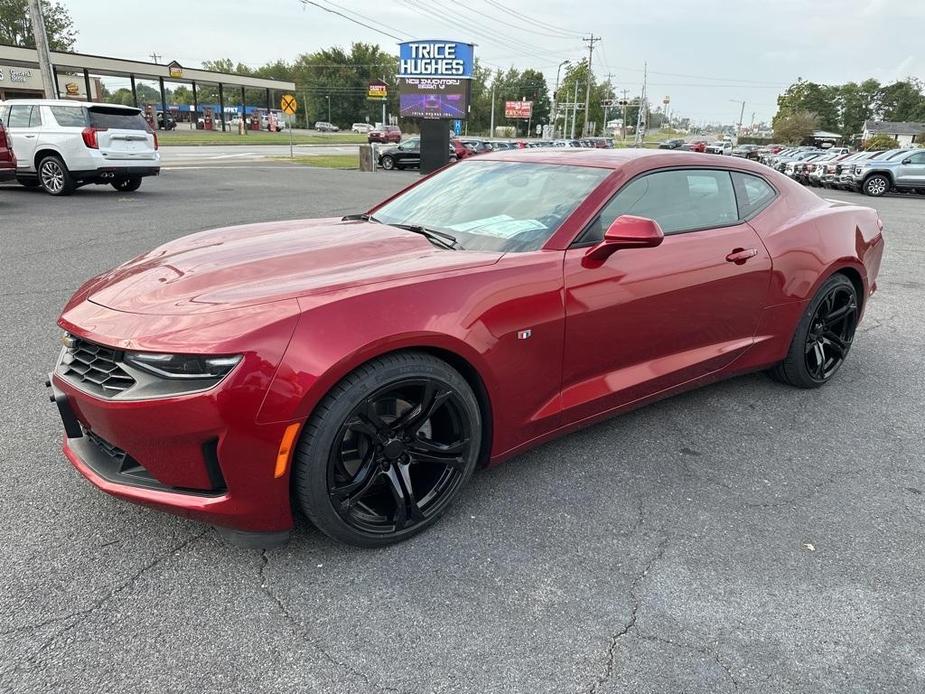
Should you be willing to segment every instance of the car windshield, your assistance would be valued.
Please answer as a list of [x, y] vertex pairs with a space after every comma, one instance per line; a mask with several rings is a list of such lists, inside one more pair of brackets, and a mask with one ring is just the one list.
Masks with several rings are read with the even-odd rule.
[[609, 169], [521, 162], [487, 161], [465, 161], [444, 170], [385, 204], [373, 213], [375, 220], [387, 224], [419, 226], [452, 234], [462, 249], [513, 252], [537, 250], [545, 243], [573, 210], [611, 173]]

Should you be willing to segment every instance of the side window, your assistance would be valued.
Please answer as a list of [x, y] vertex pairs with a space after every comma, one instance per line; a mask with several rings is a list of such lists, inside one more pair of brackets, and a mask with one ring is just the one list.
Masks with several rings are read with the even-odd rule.
[[739, 217], [744, 218], [749, 217], [767, 206], [776, 196], [776, 190], [760, 177], [737, 172], [732, 174], [735, 183], [739, 206]]
[[29, 127], [34, 128], [40, 127], [42, 125], [41, 106], [33, 106], [29, 123]]
[[64, 106], [51, 106], [50, 110], [57, 124], [62, 127], [84, 127], [86, 124], [86, 114], [82, 107]]
[[621, 215], [632, 215], [650, 218], [657, 221], [666, 235], [680, 232], [724, 226], [735, 223], [738, 218], [735, 195], [729, 171], [691, 169], [656, 172], [637, 178], [622, 188], [603, 210], [598, 218], [581, 238], [581, 242], [600, 241], [607, 228]]
[[910, 157], [910, 164], [925, 164], [925, 152], [922, 152], [914, 154]]
[[29, 127], [29, 123], [32, 109], [32, 105], [10, 105], [8, 121], [6, 125], [10, 128], [24, 128]]

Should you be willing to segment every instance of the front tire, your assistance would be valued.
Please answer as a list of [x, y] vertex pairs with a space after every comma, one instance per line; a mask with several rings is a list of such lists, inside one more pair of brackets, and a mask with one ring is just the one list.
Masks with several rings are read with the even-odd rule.
[[142, 182], [142, 177], [129, 177], [131, 178], [120, 179], [112, 182], [112, 187], [116, 190], [122, 192], [132, 192], [138, 190]]
[[863, 193], [870, 196], [879, 197], [883, 195], [889, 191], [891, 186], [889, 179], [885, 176], [879, 174], [875, 174], [867, 178], [864, 183], [862, 189]]
[[49, 155], [40, 160], [38, 170], [40, 185], [46, 193], [55, 196], [63, 196], [70, 195], [77, 186], [62, 159], [56, 155]]
[[794, 335], [786, 358], [770, 370], [769, 374], [774, 380], [804, 389], [818, 388], [828, 382], [843, 364], [852, 344], [859, 315], [859, 306], [857, 292], [853, 284], [845, 275], [835, 274], [824, 282], [807, 307]]
[[338, 384], [317, 408], [303, 431], [293, 459], [293, 491], [301, 510], [321, 531], [336, 540], [357, 546], [377, 547], [405, 540], [433, 524], [455, 499], [471, 475], [479, 458], [482, 426], [478, 402], [466, 380], [443, 360], [421, 352], [405, 352], [382, 356], [357, 369]]
[[395, 167], [395, 160], [390, 156], [386, 155], [382, 157], [381, 162], [382, 169], [389, 170], [393, 170]]

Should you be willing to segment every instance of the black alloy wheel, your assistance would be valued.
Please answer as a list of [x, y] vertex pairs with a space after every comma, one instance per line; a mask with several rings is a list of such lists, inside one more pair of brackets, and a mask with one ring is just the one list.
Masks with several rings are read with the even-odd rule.
[[478, 403], [466, 381], [445, 362], [423, 353], [408, 352], [381, 357], [353, 373], [332, 391], [305, 428], [293, 465], [294, 489], [307, 516], [323, 531], [338, 540], [362, 546], [379, 546], [403, 540], [430, 525], [446, 509], [473, 472], [481, 447], [481, 424]]
[[395, 162], [392, 156], [384, 155], [381, 159], [380, 163], [383, 169], [388, 170], [392, 170], [395, 166]]
[[858, 295], [855, 286], [845, 275], [838, 273], [828, 278], [810, 302], [793, 336], [788, 354], [784, 360], [769, 370], [769, 375], [776, 380], [801, 388], [816, 388], [828, 382], [843, 364], [852, 345], [860, 314]]
[[804, 352], [807, 371], [814, 380], [823, 383], [828, 380], [843, 363], [852, 343], [858, 316], [858, 306], [854, 288], [840, 285], [830, 289], [818, 306], [810, 323], [810, 328], [805, 339]]

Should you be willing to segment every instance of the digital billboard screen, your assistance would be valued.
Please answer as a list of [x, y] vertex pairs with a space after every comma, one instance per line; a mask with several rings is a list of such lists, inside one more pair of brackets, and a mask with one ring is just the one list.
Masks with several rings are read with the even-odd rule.
[[470, 81], [466, 79], [438, 78], [409, 78], [401, 79], [399, 104], [401, 117], [433, 119], [467, 119]]

